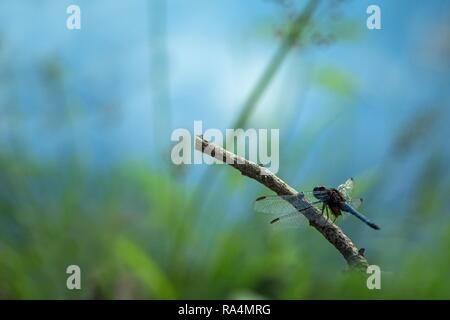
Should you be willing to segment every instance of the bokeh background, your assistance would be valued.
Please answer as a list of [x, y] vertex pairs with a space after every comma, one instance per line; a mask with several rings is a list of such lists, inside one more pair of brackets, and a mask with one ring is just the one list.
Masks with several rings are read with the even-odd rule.
[[[450, 195], [450, 121], [450, 3], [445, 0], [421, 1], [394, 0], [322, 1], [312, 10], [310, 19], [295, 22], [309, 1], [255, 0], [243, 1], [175, 0], [81, 1], [25, 0], [2, 0], [0, 4], [0, 299], [56, 298], [85, 299], [265, 298], [284, 299], [417, 299], [450, 299], [450, 220], [448, 202]], [[366, 199], [361, 211], [382, 227], [376, 232], [352, 217], [337, 222], [359, 247], [365, 247], [368, 261], [382, 268], [382, 289], [369, 291], [363, 279], [350, 276], [342, 256], [312, 228], [276, 230], [268, 222], [270, 218], [255, 212], [252, 207], [255, 197], [272, 192], [225, 165], [172, 165], [170, 133], [177, 128], [193, 129], [193, 120], [202, 120], [204, 128], [280, 128], [280, 177], [299, 190], [308, 190], [317, 184], [335, 186], [351, 176], [356, 180], [355, 192]], [[69, 291], [66, 287], [66, 266], [77, 263], [82, 269], [82, 290]], [[77, 3], [81, 8], [81, 31], [66, 30], [66, 7]], [[381, 6], [382, 30], [366, 29], [366, 9], [371, 3]], [[292, 27], [301, 31], [289, 37]]]

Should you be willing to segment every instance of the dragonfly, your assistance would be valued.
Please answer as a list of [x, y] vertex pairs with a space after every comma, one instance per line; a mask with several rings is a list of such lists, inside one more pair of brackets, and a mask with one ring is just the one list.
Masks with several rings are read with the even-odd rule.
[[[371, 221], [357, 210], [363, 202], [362, 198], [352, 199], [352, 193], [354, 182], [353, 178], [350, 178], [336, 188], [327, 188], [323, 186], [317, 186], [312, 191], [299, 193], [294, 195], [286, 195], [280, 196], [276, 195], [270, 196], [261, 196], [255, 200], [254, 207], [255, 211], [276, 215], [276, 218], [270, 221], [271, 224], [285, 224], [293, 226], [297, 226], [301, 225], [304, 218], [302, 212], [314, 206], [321, 211], [322, 215], [326, 215], [327, 221], [329, 220], [331, 214], [334, 223], [339, 216], [343, 215], [343, 212], [351, 214], [375, 230], [380, 230], [379, 226]], [[309, 200], [307, 203], [303, 200]]]

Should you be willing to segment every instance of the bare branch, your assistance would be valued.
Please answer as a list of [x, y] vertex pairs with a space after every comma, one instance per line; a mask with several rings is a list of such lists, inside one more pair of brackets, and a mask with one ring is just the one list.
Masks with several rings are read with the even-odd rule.
[[[239, 170], [242, 174], [259, 182], [279, 195], [294, 195], [299, 193], [296, 190], [266, 168], [258, 165], [220, 147], [211, 143], [199, 136], [196, 136], [196, 149], [217, 159]], [[310, 208], [302, 212], [308, 220], [311, 226], [318, 230], [342, 255], [350, 267], [360, 269], [366, 270], [368, 263], [365, 257], [358, 250], [349, 237], [345, 235], [339, 227], [327, 219], [312, 205]], [[292, 203], [293, 206], [304, 207], [309, 204], [306, 199], [302, 198]]]

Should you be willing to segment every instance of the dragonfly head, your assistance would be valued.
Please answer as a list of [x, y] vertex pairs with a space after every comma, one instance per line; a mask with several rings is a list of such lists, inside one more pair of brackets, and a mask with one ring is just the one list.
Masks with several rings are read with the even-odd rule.
[[329, 190], [323, 186], [318, 186], [313, 189], [313, 193], [314, 197], [318, 199], [318, 200], [325, 201], [329, 198], [328, 193]]

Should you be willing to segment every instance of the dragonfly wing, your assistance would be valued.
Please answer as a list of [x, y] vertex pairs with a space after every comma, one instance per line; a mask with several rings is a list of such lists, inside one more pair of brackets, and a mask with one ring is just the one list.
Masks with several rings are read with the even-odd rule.
[[347, 200], [351, 200], [351, 197], [354, 184], [353, 179], [354, 178], [349, 178], [342, 184], [337, 187], [337, 189]]
[[310, 207], [312, 205], [298, 201], [305, 196], [301, 193], [296, 195], [278, 196], [264, 196], [257, 199], [255, 201], [254, 207], [256, 211], [270, 214], [275, 218], [269, 222], [278, 228], [297, 228], [307, 224], [305, 222], [305, 218], [301, 211]]
[[[271, 224], [282, 225], [282, 226], [293, 227], [299, 227], [305, 225], [305, 223], [304, 223], [306, 219], [302, 212], [304, 211], [301, 209], [294, 212], [293, 212], [279, 216], [271, 221]], [[305, 209], [309, 208], [323, 202], [319, 201], [315, 201], [308, 205], [305, 205], [304, 208]]]
[[296, 212], [310, 206], [306, 205], [302, 205], [297, 203], [297, 208], [291, 204], [294, 203], [304, 195], [298, 194], [296, 195], [291, 195], [279, 196], [275, 195], [269, 196], [263, 196], [256, 199], [254, 203], [254, 209], [259, 212], [277, 215], [284, 215]]
[[297, 211], [295, 211], [288, 214], [282, 215], [272, 220], [270, 223], [279, 228], [298, 228], [308, 224], [304, 223], [306, 219], [301, 212]]
[[363, 198], [355, 198], [350, 201], [350, 205], [355, 209], [357, 209], [361, 206], [363, 202]]

